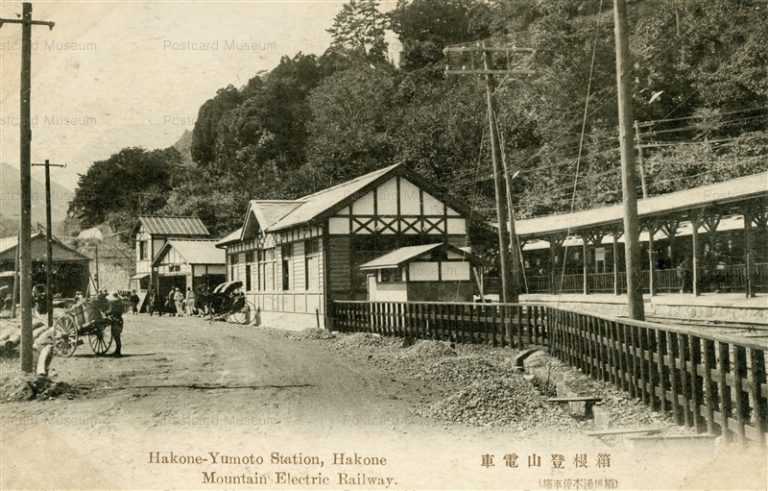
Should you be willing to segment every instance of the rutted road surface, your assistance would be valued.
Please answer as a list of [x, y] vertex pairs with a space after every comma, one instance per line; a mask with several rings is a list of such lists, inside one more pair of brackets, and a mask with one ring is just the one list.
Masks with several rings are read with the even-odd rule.
[[[370, 477], [380, 477], [392, 487], [425, 488], [544, 488], [548, 479], [615, 479], [620, 488], [676, 487], [711, 464], [711, 451], [681, 465], [678, 458], [666, 459], [654, 456], [652, 469], [647, 456], [576, 434], [541, 432], [524, 440], [507, 430], [442, 424], [413, 415], [414, 407], [438, 397], [434, 383], [385, 373], [363, 357], [332, 350], [321, 343], [295, 340], [282, 331], [239, 327], [197, 319], [126, 316], [123, 358], [94, 357], [85, 343], [71, 359], [54, 359], [55, 378], [73, 384], [79, 393], [74, 398], [0, 404], [0, 489], [55, 487], [97, 488], [222, 487], [222, 482], [206, 483], [204, 473], [270, 475], [271, 481], [258, 487], [296, 488], [321, 474], [329, 480], [320, 487], [355, 489], [379, 487]], [[213, 452], [239, 457], [262, 456], [266, 463], [231, 466], [151, 463], [153, 452], [203, 458]], [[611, 454], [611, 467], [564, 471], [551, 468], [552, 453], [562, 454], [572, 460], [575, 453]], [[340, 453], [386, 459], [386, 466], [333, 465], [333, 456]], [[525, 458], [534, 452], [543, 457], [543, 467], [528, 469]], [[520, 455], [520, 468], [506, 467], [502, 456], [512, 453]], [[274, 453], [280, 458], [297, 459], [298, 464], [270, 465]], [[273, 471], [285, 472], [298, 480], [276, 483]], [[495, 454], [495, 467], [481, 467], [482, 454]], [[3, 370], [16, 369], [14, 364], [3, 361]], [[757, 479], [765, 475], [758, 462]], [[247, 487], [230, 483], [226, 487]]]

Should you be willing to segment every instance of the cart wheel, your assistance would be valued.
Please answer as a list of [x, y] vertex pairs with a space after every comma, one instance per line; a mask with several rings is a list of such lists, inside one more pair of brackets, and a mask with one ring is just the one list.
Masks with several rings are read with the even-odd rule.
[[249, 322], [250, 313], [252, 310], [252, 306], [247, 301], [244, 306], [240, 310], [229, 315], [228, 320], [229, 322], [244, 325]]
[[68, 315], [63, 315], [55, 320], [54, 325], [54, 340], [53, 347], [56, 355], [64, 357], [71, 357], [76, 350], [78, 342], [77, 326], [73, 318]]
[[105, 324], [103, 328], [97, 330], [97, 332], [88, 336], [89, 343], [93, 352], [97, 355], [103, 355], [107, 353], [112, 344], [112, 338], [111, 327], [109, 324]]

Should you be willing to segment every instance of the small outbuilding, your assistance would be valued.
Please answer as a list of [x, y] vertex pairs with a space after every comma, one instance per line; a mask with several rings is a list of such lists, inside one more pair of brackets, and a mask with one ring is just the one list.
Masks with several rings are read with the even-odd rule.
[[474, 269], [479, 263], [479, 259], [469, 251], [443, 242], [398, 248], [360, 266], [360, 270], [367, 273], [367, 291], [369, 301], [472, 301], [476, 286]]

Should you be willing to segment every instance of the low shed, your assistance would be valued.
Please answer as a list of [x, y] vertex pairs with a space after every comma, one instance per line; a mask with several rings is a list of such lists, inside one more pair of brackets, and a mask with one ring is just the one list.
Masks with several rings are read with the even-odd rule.
[[471, 301], [476, 288], [473, 266], [479, 263], [478, 258], [469, 252], [448, 243], [435, 243], [398, 248], [360, 266], [360, 270], [367, 273], [367, 282], [368, 300], [375, 301]]
[[[73, 297], [77, 290], [83, 291], [87, 290], [89, 279], [89, 258], [65, 244], [55, 237], [52, 237], [52, 284], [54, 293], [67, 297]], [[17, 235], [12, 237], [0, 238], [0, 285], [5, 285], [11, 288], [15, 277], [14, 273], [18, 242]], [[46, 269], [47, 253], [45, 232], [36, 232], [31, 235], [32, 284], [46, 284]]]

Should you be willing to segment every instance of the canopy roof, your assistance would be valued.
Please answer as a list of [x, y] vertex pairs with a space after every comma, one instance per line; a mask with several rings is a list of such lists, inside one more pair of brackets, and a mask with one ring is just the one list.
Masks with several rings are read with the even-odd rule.
[[459, 248], [447, 243], [434, 243], [430, 244], [404, 247], [396, 249], [385, 254], [360, 266], [360, 270], [372, 270], [397, 268], [405, 264], [413, 261], [425, 254], [439, 248], [444, 248], [459, 254], [469, 261], [475, 262], [475, 258], [472, 254], [461, 248]]
[[241, 227], [231, 232], [216, 242], [216, 247], [221, 247], [231, 243], [239, 241], [242, 235], [243, 227]]
[[225, 254], [223, 250], [216, 247], [217, 242], [213, 240], [169, 240], [161, 249], [153, 262], [156, 266], [167, 253], [170, 249], [174, 249], [180, 255], [185, 259], [188, 264], [225, 265]]
[[[639, 217], [659, 216], [685, 210], [725, 204], [763, 196], [768, 198], [768, 172], [762, 173], [649, 198], [638, 200], [638, 213]], [[522, 237], [532, 237], [561, 232], [570, 232], [576, 230], [622, 222], [623, 216], [623, 206], [619, 204], [610, 206], [565, 214], [551, 215], [516, 221], [516, 234]]]
[[138, 216], [139, 220], [145, 231], [153, 235], [184, 236], [195, 236], [206, 237], [210, 235], [207, 228], [199, 218], [190, 216]]

